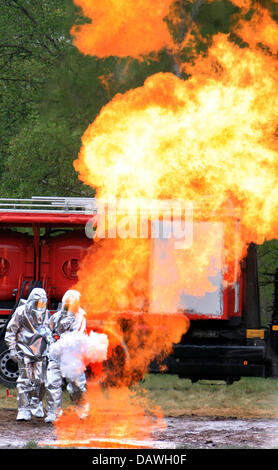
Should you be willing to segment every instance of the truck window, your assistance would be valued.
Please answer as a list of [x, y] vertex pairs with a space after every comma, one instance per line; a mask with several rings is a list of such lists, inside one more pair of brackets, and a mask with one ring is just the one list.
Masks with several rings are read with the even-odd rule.
[[149, 309], [153, 313], [175, 313], [183, 311], [198, 315], [214, 315], [221, 316], [223, 312], [222, 296], [223, 288], [223, 271], [224, 267], [223, 258], [223, 225], [219, 222], [194, 222], [192, 243], [185, 244], [185, 249], [177, 248], [173, 234], [173, 222], [164, 220], [152, 222], [153, 234], [152, 241], [152, 256], [150, 272], [151, 300]]

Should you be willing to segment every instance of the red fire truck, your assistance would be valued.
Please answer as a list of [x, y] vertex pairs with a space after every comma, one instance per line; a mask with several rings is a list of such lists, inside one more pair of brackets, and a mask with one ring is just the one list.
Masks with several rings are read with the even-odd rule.
[[[222, 379], [229, 383], [243, 376], [278, 377], [278, 320], [274, 314], [270, 325], [266, 328], [261, 328], [257, 266], [255, 245], [250, 244], [247, 256], [241, 263], [241, 274], [236, 274], [232, 282], [224, 284], [225, 272], [222, 257], [216, 254], [218, 267], [212, 281], [215, 286], [213, 292], [200, 296], [189, 295], [180, 287], [179, 302], [171, 307], [174, 312], [183, 312], [190, 320], [190, 327], [179, 343], [173, 345], [172, 353], [164, 361], [166, 372], [189, 378], [193, 381], [201, 379]], [[84, 227], [98, 209], [94, 199], [34, 197], [30, 199], [0, 199], [0, 324], [1, 332], [0, 355], [0, 382], [9, 387], [14, 386], [18, 375], [17, 366], [10, 358], [4, 339], [5, 328], [21, 298], [25, 298], [33, 287], [40, 286], [46, 289], [49, 298], [50, 310], [56, 310], [64, 292], [76, 282], [80, 263], [92, 241], [85, 233]], [[152, 241], [151, 255], [153, 259], [152, 285], [159, 289], [160, 275], [158, 249], [161, 243], [166, 243], [158, 238]], [[207, 222], [198, 224], [197, 234], [208, 240], [222, 236], [220, 224]], [[171, 261], [171, 243], [165, 246], [164, 255]], [[150, 364], [150, 372], [160, 371], [160, 365], [155, 361]], [[194, 240], [198, 245], [198, 235]], [[184, 263], [188, 262], [185, 253]], [[154, 304], [151, 309], [158, 310]], [[192, 271], [197, 267], [191, 266]]]

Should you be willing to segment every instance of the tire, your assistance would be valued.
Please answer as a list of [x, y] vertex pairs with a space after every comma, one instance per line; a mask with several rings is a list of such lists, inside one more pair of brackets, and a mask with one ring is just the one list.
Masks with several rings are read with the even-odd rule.
[[18, 367], [17, 365], [10, 357], [9, 349], [8, 348], [4, 341], [3, 340], [0, 344], [0, 383], [6, 386], [6, 387], [13, 388], [16, 386], [16, 382], [18, 377]]

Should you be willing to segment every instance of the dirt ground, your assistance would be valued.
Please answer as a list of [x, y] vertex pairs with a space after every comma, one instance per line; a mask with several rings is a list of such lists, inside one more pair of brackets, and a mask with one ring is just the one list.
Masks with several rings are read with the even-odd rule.
[[[165, 429], [155, 431], [151, 442], [138, 442], [138, 448], [176, 449], [183, 448], [201, 449], [216, 448], [258, 448], [265, 449], [278, 448], [278, 419], [249, 419], [219, 418], [188, 416], [164, 418], [167, 425]], [[43, 418], [34, 418], [29, 422], [16, 422], [16, 416], [17, 410], [10, 408], [0, 409], [0, 449], [23, 448], [32, 441], [38, 445], [55, 447], [57, 440], [55, 432], [55, 426], [45, 423]], [[102, 448], [102, 441], [97, 442], [92, 435], [92, 448]], [[119, 449], [126, 444], [123, 440], [119, 445]]]

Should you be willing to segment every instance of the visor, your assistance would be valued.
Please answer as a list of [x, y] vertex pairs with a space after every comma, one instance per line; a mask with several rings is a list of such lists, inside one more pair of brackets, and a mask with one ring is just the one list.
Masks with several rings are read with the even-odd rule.
[[46, 309], [47, 305], [47, 301], [43, 300], [39, 299], [41, 300], [36, 301], [36, 305], [35, 305], [38, 310], [42, 310]]
[[79, 309], [79, 302], [76, 298], [72, 297], [69, 297], [65, 302], [63, 308], [63, 310], [69, 312], [73, 313], [77, 313]]

